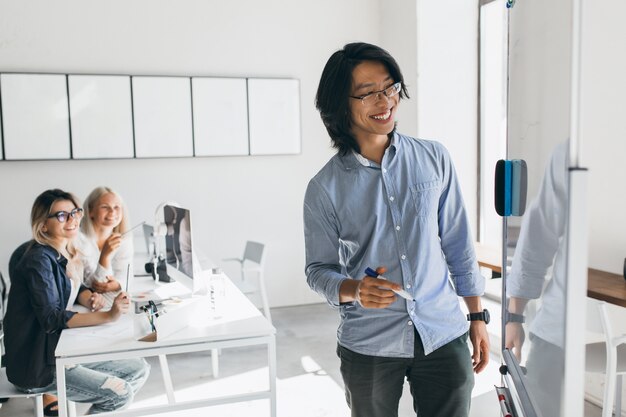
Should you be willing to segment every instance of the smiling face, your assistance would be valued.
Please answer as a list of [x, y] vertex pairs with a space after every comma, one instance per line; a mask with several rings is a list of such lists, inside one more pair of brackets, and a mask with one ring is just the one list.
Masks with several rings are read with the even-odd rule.
[[[399, 93], [390, 98], [380, 93], [378, 99], [374, 100], [372, 104], [364, 105], [360, 99], [350, 98], [350, 105], [352, 125], [352, 132], [355, 138], [360, 145], [373, 141], [387, 140], [387, 135], [393, 131], [395, 114], [399, 103]], [[383, 63], [375, 61], [364, 61], [355, 67], [352, 74], [352, 87], [351, 96], [362, 96], [385, 89], [393, 85], [395, 81], [391, 76]]]
[[95, 203], [90, 212], [90, 217], [92, 221], [95, 230], [102, 228], [112, 229], [120, 224], [123, 218], [123, 209], [121, 201], [117, 195], [113, 193], [105, 193]]
[[[67, 216], [67, 220], [62, 223], [55, 217], [51, 217], [47, 219], [42, 228], [43, 232], [54, 242], [64, 242], [75, 238], [78, 234], [80, 222], [78, 216], [75, 217]], [[54, 214], [60, 211], [64, 211], [69, 213], [76, 208], [75, 204], [70, 200], [57, 200], [52, 205], [50, 209], [50, 215]], [[58, 247], [65, 247], [65, 245], [61, 245]]]

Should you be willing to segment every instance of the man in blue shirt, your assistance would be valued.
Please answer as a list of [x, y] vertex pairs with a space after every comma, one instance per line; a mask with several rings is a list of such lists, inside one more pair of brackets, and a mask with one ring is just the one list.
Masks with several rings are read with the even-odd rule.
[[[482, 311], [480, 299], [485, 282], [479, 272], [468, 222], [455, 172], [447, 150], [440, 143], [407, 137], [395, 132], [395, 117], [400, 100], [408, 97], [401, 72], [395, 60], [384, 50], [371, 44], [351, 43], [332, 55], [324, 68], [317, 93], [316, 104], [337, 153], [308, 184], [304, 205], [307, 281], [310, 286], [341, 312], [341, 323], [338, 330], [338, 348], [347, 401], [354, 417], [396, 417], [405, 376], [409, 382], [416, 412], [422, 417], [467, 417], [474, 381], [472, 371], [481, 372], [488, 363], [489, 345], [486, 327], [488, 312]], [[471, 357], [467, 342], [468, 323], [460, 308], [458, 296], [463, 296], [470, 313], [469, 335], [474, 348]], [[364, 270], [370, 266], [386, 278], [365, 276]], [[406, 290], [409, 299], [398, 297], [394, 291]]]

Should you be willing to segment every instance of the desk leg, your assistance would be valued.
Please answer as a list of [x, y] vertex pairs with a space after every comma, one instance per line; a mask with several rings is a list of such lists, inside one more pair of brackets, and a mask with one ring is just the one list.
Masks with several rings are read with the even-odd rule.
[[275, 337], [273, 334], [268, 345], [268, 359], [269, 375], [270, 397], [270, 413], [271, 417], [276, 417], [277, 408], [276, 405], [276, 342]]
[[58, 406], [58, 413], [59, 417], [67, 417], [68, 408], [66, 392], [65, 370], [65, 366], [59, 363], [57, 359], [56, 366], [56, 382], [57, 386]]
[[168, 404], [175, 404], [176, 402], [174, 394], [173, 385], [171, 379], [171, 377], [167, 360], [166, 355], [159, 355], [159, 360], [163, 379], [168, 401]]
[[218, 378], [219, 374], [219, 349], [213, 349], [211, 350], [211, 354], [212, 368], [213, 378]]

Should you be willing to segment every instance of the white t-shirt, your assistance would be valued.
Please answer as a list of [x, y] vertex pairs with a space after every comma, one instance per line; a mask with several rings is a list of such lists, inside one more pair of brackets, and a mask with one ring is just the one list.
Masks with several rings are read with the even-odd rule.
[[[131, 265], [130, 272], [128, 279], [132, 279], [132, 265], [134, 253], [132, 233], [122, 237], [122, 241], [120, 246], [112, 256], [110, 268], [105, 268], [99, 264], [100, 252], [98, 247], [96, 238], [88, 236], [81, 232], [77, 241], [77, 247], [81, 253], [84, 273], [83, 278], [84, 285], [91, 288], [94, 281], [101, 282], [107, 282], [107, 276], [113, 276], [120, 283], [121, 288], [125, 288], [127, 277], [128, 265]], [[113, 301], [120, 291], [119, 290], [102, 294], [106, 302], [105, 307], [110, 307]]]

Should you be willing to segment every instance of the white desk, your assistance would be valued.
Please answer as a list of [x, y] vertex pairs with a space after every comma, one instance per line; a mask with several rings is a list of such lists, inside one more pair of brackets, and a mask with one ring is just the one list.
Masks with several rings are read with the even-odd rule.
[[63, 330], [55, 352], [59, 406], [59, 416], [67, 417], [67, 402], [64, 370], [66, 365], [111, 360], [203, 351], [220, 348], [255, 345], [268, 345], [269, 390], [215, 398], [182, 402], [170, 401], [169, 404], [130, 410], [121, 410], [100, 415], [130, 416], [151, 415], [163, 412], [260, 399], [269, 399], [270, 405], [269, 416], [276, 417], [276, 362], [275, 329], [237, 288], [229, 279], [224, 277], [224, 301], [221, 305], [221, 318], [206, 320], [204, 324], [195, 323], [161, 340], [154, 342], [138, 342], [133, 335], [133, 313], [129, 312], [114, 323], [90, 327]]

